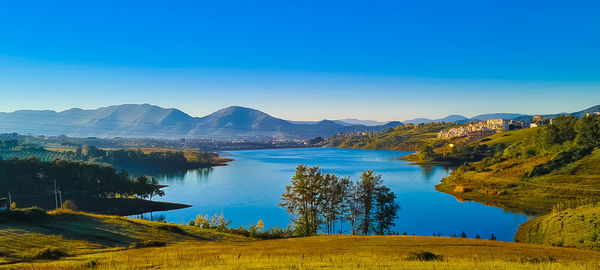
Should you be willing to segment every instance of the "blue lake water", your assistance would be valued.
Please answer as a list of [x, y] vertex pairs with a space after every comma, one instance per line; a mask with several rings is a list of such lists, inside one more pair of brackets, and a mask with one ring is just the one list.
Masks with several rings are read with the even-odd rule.
[[284, 191], [294, 173], [297, 164], [318, 165], [324, 172], [332, 172], [341, 176], [349, 176], [354, 180], [358, 179], [361, 172], [371, 169], [382, 176], [383, 182], [397, 194], [402, 207], [394, 231], [402, 233], [430, 236], [434, 233], [440, 233], [444, 236], [459, 235], [463, 230], [469, 238], [479, 234], [483, 238], [489, 238], [493, 232], [499, 240], [512, 241], [519, 226], [529, 218], [522, 214], [516, 214], [475, 202], [459, 202], [453, 196], [435, 191], [434, 186], [451, 171], [447, 168], [437, 166], [424, 168], [397, 159], [411, 152], [328, 148], [257, 150], [222, 152], [221, 156], [236, 159], [227, 166], [187, 171], [178, 175], [160, 176], [159, 182], [170, 186], [165, 189], [166, 195], [159, 200], [190, 204], [194, 207], [178, 210], [152, 213], [153, 217], [162, 216], [169, 222], [182, 223], [194, 219], [199, 214], [208, 214], [223, 213], [226, 218], [233, 221], [231, 225], [255, 225], [261, 218], [267, 227], [278, 226], [286, 227], [289, 222], [289, 217], [285, 210], [277, 206]]

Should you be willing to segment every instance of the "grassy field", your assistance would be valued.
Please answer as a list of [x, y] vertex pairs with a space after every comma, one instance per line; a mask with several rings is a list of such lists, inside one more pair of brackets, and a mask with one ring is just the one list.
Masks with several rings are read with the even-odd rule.
[[481, 139], [477, 142], [481, 144], [492, 145], [501, 143], [509, 145], [518, 141], [523, 141], [527, 137], [531, 137], [535, 136], [539, 128], [528, 128], [526, 129], [522, 129], [504, 132], [492, 135], [488, 137]]
[[[85, 268], [108, 269], [320, 269], [529, 269], [595, 269], [600, 262], [600, 253], [594, 251], [538, 245], [460, 238], [405, 236], [324, 236], [260, 241], [193, 227], [109, 216], [104, 216], [70, 212], [54, 212], [43, 218], [37, 217], [34, 221], [4, 222], [0, 219], [0, 269], [80, 269]], [[39, 254], [48, 246], [60, 251], [62, 255], [52, 260], [40, 259]], [[152, 240], [167, 246], [138, 248], [133, 245], [148, 240]]]
[[594, 205], [589, 205], [561, 211], [556, 210], [549, 214], [531, 219], [520, 227], [515, 237], [515, 241], [558, 246], [584, 248], [598, 250], [600, 249], [600, 206], [596, 204]]
[[530, 178], [524, 181], [522, 175], [529, 171], [536, 165], [544, 163], [552, 158], [548, 155], [540, 155], [530, 158], [521, 157], [489, 165], [485, 170], [461, 172], [454, 172], [448, 177], [442, 180], [442, 183], [436, 186], [436, 190], [451, 194], [463, 200], [472, 200], [499, 207], [512, 211], [533, 214], [548, 213], [558, 203], [583, 201], [590, 202], [600, 202], [600, 151], [597, 150], [590, 155], [582, 159], [549, 174]]

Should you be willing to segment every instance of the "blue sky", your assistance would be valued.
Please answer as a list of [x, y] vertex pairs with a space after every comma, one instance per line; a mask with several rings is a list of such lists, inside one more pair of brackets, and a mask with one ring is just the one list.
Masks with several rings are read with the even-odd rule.
[[129, 1], [8, 1], [0, 5], [0, 110], [89, 108], [126, 103], [150, 103], [166, 107], [175, 107], [195, 116], [201, 116], [223, 107], [237, 105], [260, 109], [275, 116], [295, 120], [335, 119], [349, 117], [379, 120], [402, 120], [417, 117], [442, 117], [449, 114], [471, 115], [494, 112], [546, 113], [580, 110], [600, 103], [600, 8], [599, 1]]

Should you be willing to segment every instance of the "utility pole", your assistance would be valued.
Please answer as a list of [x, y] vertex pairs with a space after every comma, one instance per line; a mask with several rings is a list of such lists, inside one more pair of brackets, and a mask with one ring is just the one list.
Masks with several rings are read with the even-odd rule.
[[62, 192], [63, 191], [59, 190], [60, 205], [61, 210], [63, 207]]
[[54, 179], [54, 186], [55, 202], [55, 207], [56, 205], [55, 209], [58, 209], [58, 197], [56, 183], [56, 179]]
[[8, 192], [8, 196], [9, 202], [7, 208], [9, 210], [13, 210], [11, 209], [12, 207], [12, 200], [10, 192]]

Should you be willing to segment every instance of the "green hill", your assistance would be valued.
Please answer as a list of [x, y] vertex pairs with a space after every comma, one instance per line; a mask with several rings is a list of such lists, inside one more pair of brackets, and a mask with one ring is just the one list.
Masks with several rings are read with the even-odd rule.
[[600, 250], [600, 206], [596, 205], [588, 205], [562, 211], [554, 211], [547, 215], [536, 217], [521, 225], [515, 237], [515, 241], [522, 242], [558, 246], [582, 248]]
[[150, 240], [168, 244], [185, 241], [213, 241], [229, 239], [234, 240], [244, 239], [243, 237], [220, 233], [213, 230], [202, 229], [192, 226], [185, 226], [113, 216], [98, 215], [62, 210], [47, 213], [41, 210], [31, 209], [12, 211], [0, 211], [0, 264], [34, 260], [39, 256], [39, 252], [47, 247], [52, 247], [68, 256], [72, 256], [110, 250], [123, 250], [130, 246]]

